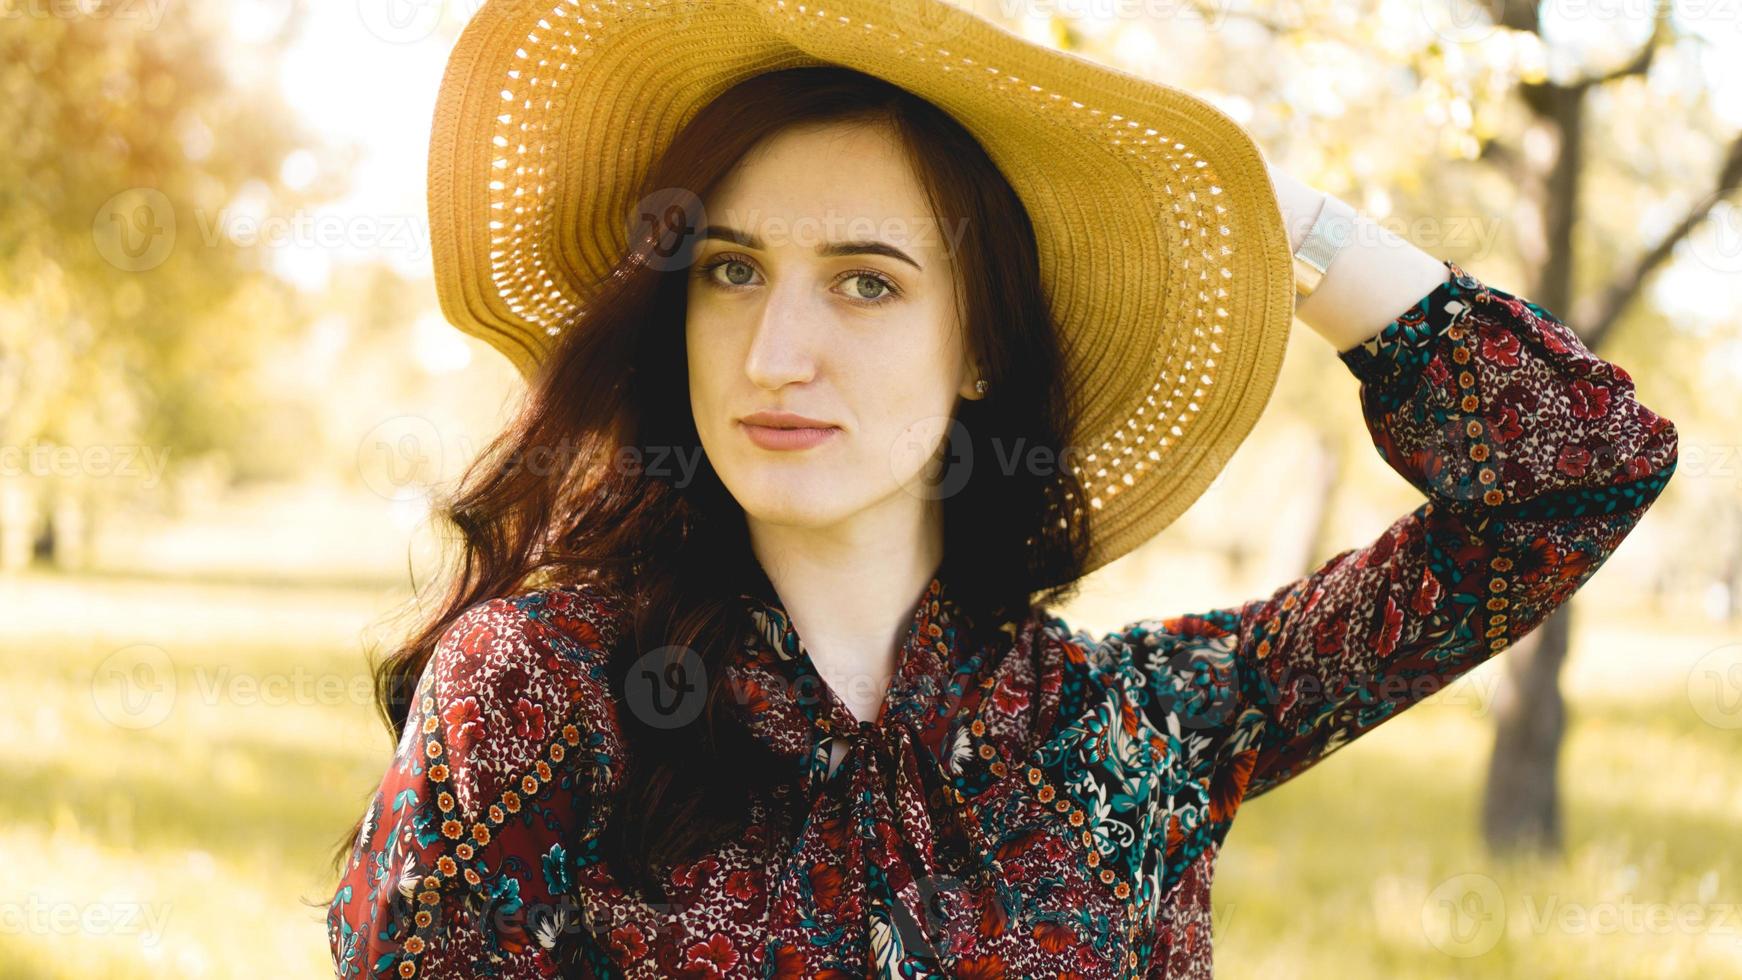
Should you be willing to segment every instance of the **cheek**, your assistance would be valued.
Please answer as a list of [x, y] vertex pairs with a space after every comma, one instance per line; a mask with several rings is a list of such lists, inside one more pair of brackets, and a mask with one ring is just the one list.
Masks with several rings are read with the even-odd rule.
[[863, 382], [858, 407], [865, 444], [861, 449], [864, 458], [899, 482], [904, 482], [922, 467], [951, 432], [955, 394], [953, 383], [934, 370], [881, 372]]
[[697, 415], [697, 425], [705, 425], [707, 421], [704, 410], [714, 404], [722, 387], [722, 373], [727, 363], [725, 352], [709, 346], [706, 332], [686, 328], [684, 338], [687, 367], [687, 382], [692, 408]]

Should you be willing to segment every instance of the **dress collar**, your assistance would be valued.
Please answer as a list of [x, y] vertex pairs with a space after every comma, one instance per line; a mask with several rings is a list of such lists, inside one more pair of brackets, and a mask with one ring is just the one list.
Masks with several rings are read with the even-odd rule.
[[797, 633], [790, 616], [766, 576], [739, 595], [747, 616], [742, 645], [728, 668], [728, 700], [739, 708], [747, 727], [778, 754], [793, 758], [807, 758], [832, 736], [875, 731], [887, 734], [895, 725], [906, 725], [938, 752], [945, 728], [978, 680], [992, 651], [975, 649], [969, 641], [965, 615], [949, 589], [940, 565], [923, 590], [905, 630], [880, 716], [876, 722], [860, 722], [821, 677]]

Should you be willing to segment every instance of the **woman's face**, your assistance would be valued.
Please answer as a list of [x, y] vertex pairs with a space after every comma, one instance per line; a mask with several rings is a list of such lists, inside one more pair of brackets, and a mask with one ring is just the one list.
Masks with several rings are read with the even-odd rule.
[[[958, 285], [950, 246], [959, 239], [937, 223], [892, 131], [882, 127], [833, 125], [785, 131], [752, 151], [704, 204], [707, 229], [696, 251], [687, 286], [686, 336], [691, 407], [703, 447], [721, 480], [753, 521], [808, 527], [833, 525], [880, 505], [912, 506], [935, 494], [922, 488], [925, 465], [943, 446], [957, 397], [975, 398], [975, 374], [956, 311]], [[828, 427], [822, 432], [772, 430], [745, 422], [758, 412], [793, 413]]]

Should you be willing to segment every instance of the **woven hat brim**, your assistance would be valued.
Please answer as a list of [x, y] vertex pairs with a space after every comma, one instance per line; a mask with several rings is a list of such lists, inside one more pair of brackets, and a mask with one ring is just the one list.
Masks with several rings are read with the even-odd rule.
[[851, 0], [814, 4], [775, 0], [537, 2], [488, 0], [467, 24], [449, 58], [432, 131], [428, 193], [437, 292], [445, 317], [500, 350], [528, 377], [628, 247], [631, 214], [648, 168], [694, 113], [727, 88], [757, 73], [807, 65], [841, 64], [894, 82], [947, 110], [980, 141], [1030, 212], [1049, 300], [1067, 353], [1068, 385], [1079, 424], [1071, 444], [1091, 525], [1090, 571], [1126, 553], [1170, 524], [1209, 486], [1261, 415], [1280, 371], [1293, 313], [1293, 269], [1282, 215], [1258, 148], [1237, 122], [1195, 95], [1028, 41], [942, 0]]

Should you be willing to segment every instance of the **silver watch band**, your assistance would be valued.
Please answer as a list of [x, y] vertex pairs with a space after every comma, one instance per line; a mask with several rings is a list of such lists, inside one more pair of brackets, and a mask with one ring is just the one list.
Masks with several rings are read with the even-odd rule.
[[1336, 255], [1352, 238], [1355, 210], [1341, 199], [1326, 193], [1312, 228], [1294, 255], [1297, 299], [1310, 295], [1319, 285], [1329, 265]]

